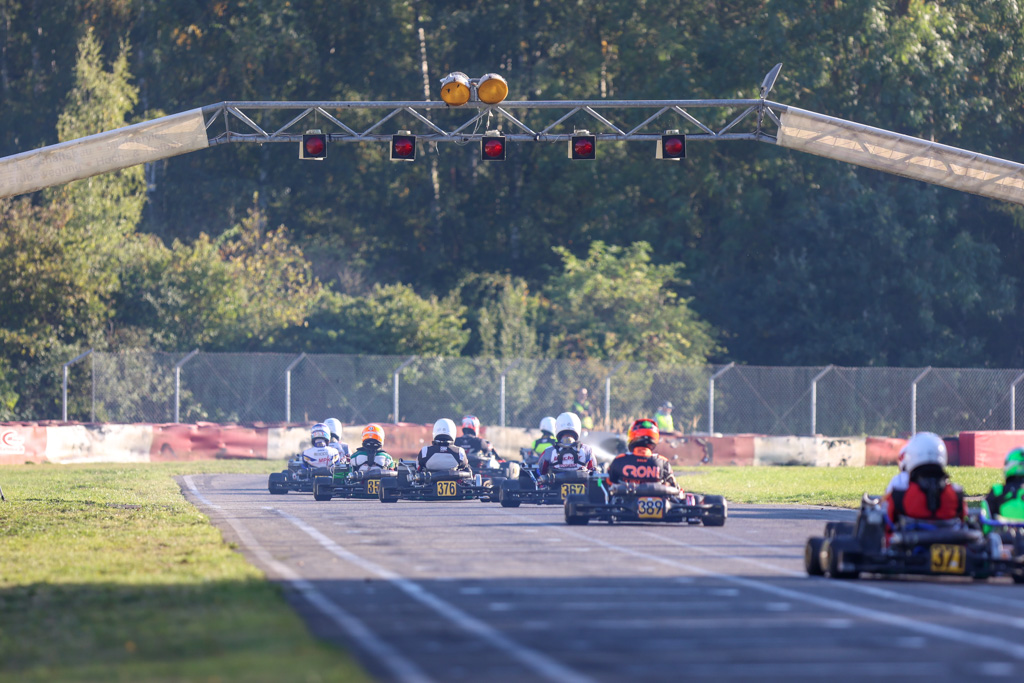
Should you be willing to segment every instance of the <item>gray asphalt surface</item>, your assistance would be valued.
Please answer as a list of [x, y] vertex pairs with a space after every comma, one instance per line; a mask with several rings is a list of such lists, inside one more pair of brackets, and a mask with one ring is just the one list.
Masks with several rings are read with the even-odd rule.
[[269, 495], [263, 475], [207, 475], [182, 478], [184, 491], [270, 579], [283, 582], [293, 603], [318, 636], [348, 648], [379, 681], [614, 681], [691, 679], [721, 681], [1006, 680], [1024, 675], [1024, 587], [1001, 580], [863, 580], [852, 582], [807, 577], [803, 570], [803, 546], [808, 535], [820, 535], [825, 521], [854, 519], [854, 512], [801, 506], [731, 506], [727, 526], [613, 525], [566, 526], [559, 506], [524, 506], [515, 510], [475, 501], [431, 503], [342, 500], [315, 502], [310, 494]]

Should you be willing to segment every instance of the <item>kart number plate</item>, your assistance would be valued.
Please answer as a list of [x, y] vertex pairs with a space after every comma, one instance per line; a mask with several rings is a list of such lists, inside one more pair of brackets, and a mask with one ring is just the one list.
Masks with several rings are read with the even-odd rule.
[[662, 519], [665, 511], [665, 499], [660, 497], [642, 497], [637, 499], [637, 510], [639, 519]]
[[586, 494], [586, 485], [581, 483], [569, 483], [561, 485], [561, 499], [564, 501], [568, 495], [575, 494]]
[[457, 482], [453, 481], [440, 481], [436, 483], [436, 489], [438, 497], [453, 497], [457, 495]]
[[964, 574], [966, 569], [966, 550], [963, 546], [938, 544], [930, 546], [931, 564], [931, 571], [935, 573]]
[[366, 485], [366, 490], [367, 494], [372, 495], [378, 495], [380, 488], [380, 479], [368, 479]]

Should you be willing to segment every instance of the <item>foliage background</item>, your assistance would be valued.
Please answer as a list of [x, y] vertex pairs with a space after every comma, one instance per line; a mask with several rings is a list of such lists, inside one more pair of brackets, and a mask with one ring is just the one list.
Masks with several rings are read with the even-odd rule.
[[[385, 145], [334, 145], [325, 163], [299, 164], [290, 145], [231, 145], [69, 185], [0, 205], [0, 418], [53, 418], [59, 409], [59, 365], [83, 349], [367, 352], [767, 364], [1022, 367], [1021, 277], [1024, 209], [765, 145], [692, 144], [685, 163], [656, 165], [639, 145], [607, 144], [594, 164], [569, 164], [558, 145], [514, 145], [505, 164], [479, 164], [473, 147], [442, 146], [414, 164], [389, 164]], [[421, 28], [432, 89], [449, 70], [506, 75], [513, 99], [750, 97], [773, 63], [786, 63], [772, 97], [804, 108], [1001, 157], [1021, 160], [1024, 15], [1013, 0], [953, 3], [918, 0], [708, 0], [589, 0], [573, 3], [412, 0], [287, 2], [283, 0], [19, 0], [0, 0], [0, 154], [10, 154], [92, 132], [224, 100], [405, 100], [422, 98]]]

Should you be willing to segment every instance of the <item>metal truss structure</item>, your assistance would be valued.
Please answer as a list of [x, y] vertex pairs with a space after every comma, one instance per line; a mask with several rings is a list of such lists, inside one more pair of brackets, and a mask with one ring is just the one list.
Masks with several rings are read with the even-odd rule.
[[[314, 127], [326, 135], [329, 142], [386, 142], [401, 129], [423, 141], [464, 143], [482, 140], [488, 130], [500, 129], [509, 142], [567, 142], [575, 131], [585, 126], [597, 140], [634, 142], [658, 140], [667, 128], [685, 133], [688, 141], [750, 140], [775, 143], [779, 117], [789, 107], [763, 99], [681, 100], [516, 101], [490, 105], [475, 101], [454, 109], [443, 102], [225, 102], [202, 107], [210, 145], [243, 142], [269, 143], [301, 141], [303, 132]], [[723, 124], [701, 120], [690, 110], [722, 109], [733, 113]], [[280, 126], [270, 126], [268, 113], [299, 112]], [[635, 125], [624, 120], [631, 114], [643, 120]], [[359, 126], [351, 121], [360, 115], [369, 120]], [[401, 126], [389, 131], [401, 120]]]

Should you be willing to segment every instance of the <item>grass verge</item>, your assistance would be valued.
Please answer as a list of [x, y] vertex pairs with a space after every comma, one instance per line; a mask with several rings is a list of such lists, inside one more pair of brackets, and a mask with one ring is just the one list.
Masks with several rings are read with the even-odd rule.
[[[683, 488], [700, 492], [724, 495], [728, 501], [742, 503], [784, 503], [857, 508], [864, 493], [882, 494], [891, 478], [896, 472], [896, 467], [848, 467], [826, 468], [802, 467], [707, 467], [698, 469], [688, 468], [677, 470], [677, 479]], [[951, 480], [963, 486], [968, 496], [982, 495], [988, 492], [992, 484], [1003, 480], [1003, 470], [992, 468], [949, 467]]]
[[311, 681], [361, 681], [370, 679], [347, 653], [315, 640], [275, 586], [223, 541], [220, 532], [182, 496], [173, 475], [210, 472], [266, 473], [280, 469], [282, 464], [264, 461], [217, 461], [146, 465], [0, 466], [0, 484], [9, 502], [0, 504], [0, 680], [21, 681]]

